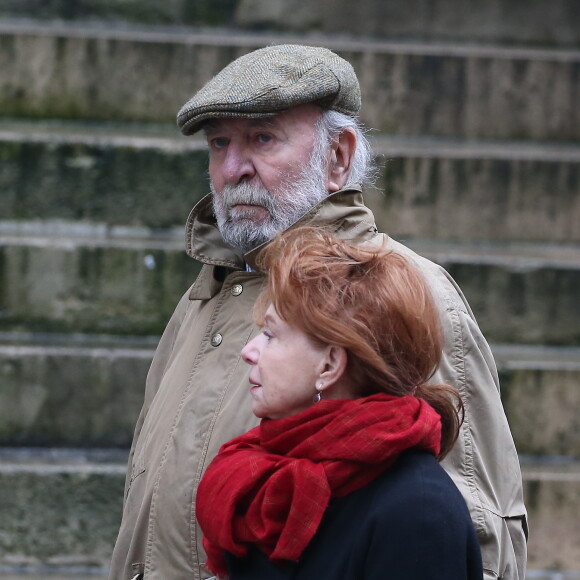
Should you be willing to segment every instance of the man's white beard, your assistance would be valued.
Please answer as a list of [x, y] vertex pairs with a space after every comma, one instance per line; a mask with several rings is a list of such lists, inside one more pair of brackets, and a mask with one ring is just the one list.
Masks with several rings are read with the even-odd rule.
[[[213, 183], [210, 184], [213, 195], [213, 206], [218, 228], [225, 242], [245, 253], [270, 240], [277, 234], [287, 229], [328, 195], [325, 179], [324, 163], [314, 153], [308, 165], [297, 177], [287, 176], [276, 192], [269, 192], [257, 178], [252, 182], [244, 181], [237, 185], [225, 185], [220, 195], [216, 193]], [[263, 207], [267, 213], [266, 217], [257, 218], [254, 210], [235, 208], [237, 204], [257, 205]]]

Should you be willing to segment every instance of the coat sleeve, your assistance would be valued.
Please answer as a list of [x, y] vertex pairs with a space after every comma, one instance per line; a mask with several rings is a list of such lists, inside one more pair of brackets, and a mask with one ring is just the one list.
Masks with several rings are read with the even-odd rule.
[[162, 335], [151, 364], [146, 380], [144, 400], [140, 413], [136, 422], [131, 448], [128, 461], [128, 467], [125, 482], [124, 498], [126, 498], [131, 481], [135, 471], [134, 458], [136, 443], [138, 439], [152, 400], [157, 392], [176, 339], [189, 303], [190, 288], [182, 297], [168, 323]]
[[456, 388], [461, 395], [465, 410], [465, 418], [457, 443], [442, 464], [461, 492], [468, 506], [481, 545], [485, 578], [489, 580], [505, 577], [515, 580], [524, 580], [527, 555], [527, 525], [519, 460], [501, 401], [498, 374], [490, 347], [483, 336], [468, 304], [457, 284], [443, 268], [419, 256], [390, 238], [389, 246], [412, 261], [424, 275], [439, 310], [444, 338], [444, 349], [441, 362], [431, 382], [448, 384]]
[[526, 544], [527, 532], [526, 512], [523, 501], [523, 489], [518, 457], [500, 397], [499, 381], [493, 356], [463, 296], [446, 272], [442, 271], [447, 280], [442, 300], [441, 316], [445, 339], [443, 359], [431, 382], [450, 384], [459, 391], [464, 405], [465, 416], [458, 440], [442, 464], [461, 492], [468, 506], [481, 545], [485, 578], [489, 580], [505, 577], [524, 580], [527, 554]]

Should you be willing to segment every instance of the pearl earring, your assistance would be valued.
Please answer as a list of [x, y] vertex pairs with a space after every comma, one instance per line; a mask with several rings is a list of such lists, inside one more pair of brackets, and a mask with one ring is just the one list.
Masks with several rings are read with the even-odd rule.
[[321, 391], [323, 387], [323, 383], [319, 383], [315, 387], [317, 391], [313, 398], [313, 402], [316, 404], [317, 403], [322, 399], [321, 392]]

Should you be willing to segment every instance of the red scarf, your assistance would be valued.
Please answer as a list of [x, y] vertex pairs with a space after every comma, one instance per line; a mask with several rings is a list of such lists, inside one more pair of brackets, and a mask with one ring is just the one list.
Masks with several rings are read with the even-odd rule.
[[297, 561], [317, 530], [330, 499], [342, 497], [368, 484], [392, 464], [401, 452], [413, 447], [424, 449], [438, 455], [441, 433], [440, 417], [428, 403], [412, 396], [394, 397], [383, 393], [359, 399], [323, 401], [296, 415], [278, 420], [263, 420], [259, 426], [223, 445], [201, 480], [197, 495], [197, 519], [204, 533], [204, 545], [208, 558], [207, 566], [214, 574], [227, 575], [224, 557], [225, 550], [240, 558], [247, 554], [249, 545], [255, 545], [273, 560]]

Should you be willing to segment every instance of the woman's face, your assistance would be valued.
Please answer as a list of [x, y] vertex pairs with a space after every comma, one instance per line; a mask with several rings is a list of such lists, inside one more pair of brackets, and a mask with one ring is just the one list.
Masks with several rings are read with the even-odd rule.
[[281, 319], [271, 305], [266, 311], [262, 331], [244, 347], [241, 354], [244, 361], [252, 366], [249, 378], [253, 413], [260, 418], [278, 419], [295, 414], [310, 407], [317, 392], [316, 387], [317, 381], [328, 365], [328, 357], [331, 347], [316, 345], [304, 332]]

